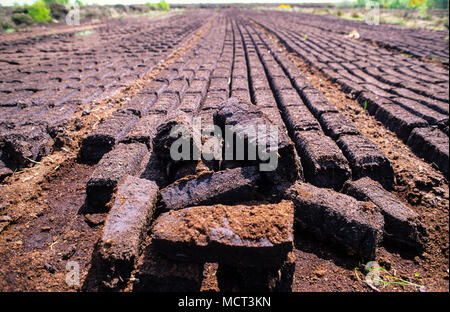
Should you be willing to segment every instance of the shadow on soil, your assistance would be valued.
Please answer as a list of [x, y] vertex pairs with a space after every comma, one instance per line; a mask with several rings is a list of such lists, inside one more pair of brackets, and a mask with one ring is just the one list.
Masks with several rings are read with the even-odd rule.
[[325, 242], [321, 240], [312, 234], [304, 231], [296, 227], [294, 235], [294, 247], [298, 250], [308, 253], [314, 254], [319, 258], [326, 260], [332, 261], [336, 265], [344, 268], [349, 270], [353, 270], [354, 268], [359, 266], [360, 263], [365, 263], [364, 260], [358, 257], [349, 255], [343, 252], [341, 246], [339, 246]]

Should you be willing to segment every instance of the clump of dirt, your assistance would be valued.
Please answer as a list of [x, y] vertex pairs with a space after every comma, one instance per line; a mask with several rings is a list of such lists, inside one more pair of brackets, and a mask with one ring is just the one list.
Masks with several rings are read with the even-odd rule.
[[246, 245], [252, 246], [260, 244], [261, 240], [268, 240], [271, 244], [276, 245], [288, 241], [292, 239], [293, 207], [292, 202], [288, 201], [283, 201], [277, 204], [241, 205], [227, 206], [223, 205], [205, 206], [198, 206], [175, 211], [171, 211], [160, 217], [164, 220], [161, 225], [157, 222], [155, 228], [160, 234], [167, 233], [168, 237], [178, 241], [193, 242], [198, 245], [207, 245], [212, 237], [212, 233], [214, 229], [220, 229], [227, 233], [232, 233], [232, 235], [217, 234], [220, 242], [232, 245], [236, 245], [236, 237]]
[[217, 277], [218, 264], [216, 263], [205, 263], [204, 267], [202, 284], [201, 287], [200, 291], [205, 291], [216, 292], [220, 291], [218, 284]]

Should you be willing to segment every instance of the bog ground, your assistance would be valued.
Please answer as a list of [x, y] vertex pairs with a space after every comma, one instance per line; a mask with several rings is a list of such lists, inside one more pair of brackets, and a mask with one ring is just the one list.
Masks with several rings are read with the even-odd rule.
[[[152, 18], [142, 17], [117, 19], [0, 35], [0, 290], [5, 291], [231, 291], [247, 290], [280, 291], [448, 291], [449, 193], [448, 183], [449, 143], [449, 112], [448, 31], [436, 31], [383, 24], [376, 26], [326, 15], [279, 11], [230, 9], [193, 9]], [[200, 117], [203, 127], [278, 126], [277, 145], [270, 148], [277, 153], [278, 165], [275, 171], [260, 171], [264, 159], [250, 160], [247, 149], [243, 160], [174, 160], [170, 157], [171, 129], [178, 124], [191, 129], [194, 117]], [[190, 145], [206, 152], [208, 142], [221, 140], [204, 131], [200, 141], [188, 130]], [[375, 285], [367, 281], [366, 263], [377, 261], [381, 282]], [[260, 144], [262, 139], [237, 131], [247, 144]]]

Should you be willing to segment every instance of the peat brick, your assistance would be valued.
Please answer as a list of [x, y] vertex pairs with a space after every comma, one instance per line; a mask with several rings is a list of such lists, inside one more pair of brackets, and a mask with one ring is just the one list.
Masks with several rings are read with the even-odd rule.
[[140, 93], [135, 96], [128, 102], [126, 104], [125, 110], [131, 112], [136, 115], [140, 117], [145, 116], [148, 112], [151, 106], [156, 102], [157, 96], [154, 94], [142, 93]]
[[380, 105], [377, 110], [375, 114], [375, 118], [380, 121], [384, 124], [392, 131], [396, 133], [402, 140], [406, 141], [408, 138], [412, 130], [417, 127], [425, 127], [429, 124], [423, 119], [415, 115], [398, 105]]
[[150, 114], [166, 114], [172, 112], [174, 108], [176, 108], [180, 102], [180, 98], [179, 98], [178, 94], [172, 93], [168, 93], [164, 92], [157, 100], [154, 105], [151, 106], [148, 112]]
[[285, 197], [294, 203], [295, 211], [295, 221], [305, 230], [310, 231], [317, 235], [324, 240], [344, 246], [348, 252], [370, 259], [375, 257], [376, 248], [382, 240], [384, 223], [383, 217], [378, 211], [377, 207], [371, 203], [359, 201], [350, 196], [338, 193], [330, 189], [320, 188], [314, 186], [306, 183], [298, 182], [286, 191]]
[[103, 91], [104, 90], [98, 87], [90, 87], [86, 86], [81, 88], [76, 92], [76, 93], [67, 100], [64, 102], [78, 105], [82, 105], [87, 104], [93, 101], [99, 96], [102, 94]]
[[178, 73], [178, 71], [177, 70], [169, 69], [165, 69], [161, 71], [155, 79], [157, 81], [165, 82], [169, 84], [177, 77]]
[[290, 252], [287, 257], [286, 261], [280, 265], [272, 268], [253, 268], [250, 270], [247, 268], [239, 268], [228, 266], [224, 264], [219, 264], [218, 269], [216, 274], [219, 288], [221, 291], [248, 292], [254, 291], [271, 292], [291, 292], [294, 273], [295, 271], [295, 256], [293, 252]]
[[200, 160], [201, 161], [193, 161], [185, 162], [176, 168], [173, 176], [173, 180], [175, 181], [183, 178], [188, 176], [197, 175], [205, 171], [210, 171], [210, 169], [204, 162]]
[[190, 84], [194, 78], [195, 74], [195, 72], [189, 69], [187, 70], [182, 71], [176, 79], [176, 80], [181, 79], [187, 80]]
[[356, 127], [349, 119], [342, 114], [338, 113], [323, 113], [320, 117], [320, 122], [326, 134], [331, 137], [335, 140], [339, 138], [339, 136], [346, 134], [347, 135], [353, 135], [360, 134], [359, 130]]
[[224, 91], [228, 93], [229, 91], [229, 79], [227, 78], [212, 78], [210, 82], [209, 91]]
[[[197, 151], [201, 151], [199, 144], [201, 142], [196, 142], [193, 137], [192, 120], [192, 115], [185, 113], [171, 114], [157, 127], [155, 136], [153, 138], [153, 148], [158, 157], [167, 165], [175, 164], [180, 161], [188, 161], [193, 159], [194, 155], [194, 147]], [[190, 147], [190, 151], [188, 159], [173, 160], [170, 151], [172, 144], [183, 136], [187, 140], [189, 140]], [[174, 137], [170, 135], [175, 127], [185, 132], [184, 134], [178, 133], [178, 136]]]
[[248, 80], [246, 78], [234, 77], [233, 76], [231, 88], [233, 92], [234, 91], [241, 90], [249, 92]]
[[323, 93], [316, 89], [312, 87], [302, 88], [301, 93], [302, 97], [305, 103], [317, 119], [324, 113], [331, 112], [338, 112], [337, 108], [327, 100]]
[[180, 209], [188, 206], [209, 205], [220, 203], [229, 204], [254, 199], [258, 188], [258, 184], [261, 177], [259, 173], [255, 167], [241, 167], [237, 168], [215, 172], [203, 172], [196, 176], [191, 176], [181, 179], [161, 190], [161, 203], [167, 209]]
[[184, 97], [178, 109], [186, 113], [194, 113], [198, 111], [201, 105], [201, 102], [203, 98], [201, 94], [199, 93], [189, 93], [189, 90], [188, 92]]
[[436, 164], [441, 171], [448, 177], [449, 171], [448, 172], [449, 164], [449, 136], [437, 128], [431, 127], [425, 128], [417, 128], [412, 131], [408, 139], [407, 143], [419, 156], [423, 157], [428, 161]]
[[225, 91], [209, 91], [205, 99], [203, 104], [202, 109], [213, 109], [215, 110], [219, 108], [222, 102], [226, 100], [228, 97], [228, 93]]
[[243, 205], [227, 206], [221, 205], [192, 207], [161, 214], [156, 220], [153, 227], [153, 243], [160, 252], [172, 258], [189, 260], [201, 262], [217, 262], [234, 267], [272, 267], [277, 266], [284, 262], [293, 246], [293, 207], [291, 202], [283, 201], [277, 204]]
[[412, 100], [405, 98], [395, 98], [393, 100], [409, 110], [414, 112], [414, 114], [427, 121], [431, 125], [438, 124], [441, 122], [448, 120], [448, 115], [440, 113], [422, 104]]
[[365, 91], [360, 94], [359, 95], [357, 99], [360, 104], [362, 107], [366, 107], [366, 109], [371, 115], [375, 115], [379, 107], [387, 105], [392, 105], [392, 101], [376, 95], [370, 92]]
[[11, 117], [15, 115], [17, 113], [21, 111], [21, 108], [16, 106], [13, 106], [9, 107], [1, 107], [1, 111], [2, 113], [0, 116], [0, 126], [7, 124], [13, 124], [13, 122], [11, 122]]
[[205, 69], [201, 69], [197, 71], [196, 71], [195, 75], [195, 79], [204, 80], [208, 81], [210, 79], [211, 73], [209, 70]]
[[286, 77], [284, 72], [283, 70], [273, 58], [273, 56], [269, 55], [271, 56], [267, 56], [273, 61], [268, 62], [263, 60], [265, 66], [267, 70], [267, 73], [269, 78], [274, 84], [275, 88], [277, 92], [286, 86], [290, 86], [290, 82], [288, 78]]
[[300, 106], [304, 105], [298, 93], [295, 89], [291, 88], [283, 90], [281, 90], [283, 91], [277, 94], [277, 98], [278, 98], [282, 108], [284, 108], [290, 106]]
[[358, 97], [364, 89], [362, 86], [350, 80], [342, 78], [336, 80], [336, 83], [340, 85], [343, 92], [349, 94], [350, 94], [354, 97]]
[[138, 121], [131, 130], [125, 137], [121, 142], [125, 143], [129, 143], [136, 142], [146, 144], [150, 150], [152, 139], [156, 132], [157, 127], [164, 119], [166, 115], [156, 114], [150, 114], [139, 119]]
[[3, 93], [3, 91], [0, 95], [0, 107], [2, 107], [2, 111], [4, 107], [10, 107], [17, 106], [20, 102], [22, 100], [27, 98], [33, 94], [33, 92], [29, 91], [19, 91], [21, 92]]
[[[248, 153], [248, 146], [252, 146], [257, 152], [257, 159], [264, 162], [258, 158], [258, 150], [260, 142], [265, 145], [265, 150], [271, 159], [276, 151], [278, 156], [277, 166], [271, 171], [264, 171], [264, 174], [275, 183], [284, 182], [292, 182], [302, 177], [302, 169], [295, 152], [294, 145], [286, 133], [278, 130], [277, 146], [272, 147], [270, 142], [274, 140], [270, 130], [272, 126], [276, 126], [264, 114], [256, 105], [241, 100], [237, 98], [231, 98], [222, 104], [220, 108], [214, 115], [214, 123], [220, 127], [225, 134], [225, 126], [230, 126], [230, 130], [235, 134], [235, 139], [243, 140], [246, 148], [244, 160], [249, 160]], [[262, 125], [266, 127], [266, 132], [256, 134], [257, 129], [261, 129]], [[249, 126], [254, 127], [254, 132], [252, 132]], [[236, 154], [235, 147], [232, 151]], [[265, 139], [261, 139], [264, 135]]]
[[36, 122], [37, 123], [45, 125], [49, 128], [53, 128], [58, 126], [64, 124], [67, 119], [76, 111], [77, 105], [69, 104], [53, 107], [40, 116]]
[[231, 69], [227, 67], [217, 67], [213, 72], [211, 77], [214, 78], [224, 78], [228, 79], [231, 75]]
[[270, 89], [266, 89], [268, 90], [258, 90], [254, 92], [254, 103], [259, 107], [272, 107], [277, 108], [277, 103]]
[[310, 87], [311, 85], [308, 79], [302, 75], [296, 75], [292, 80], [292, 82], [294, 86], [297, 90], [301, 92], [301, 90], [307, 87]]
[[204, 80], [193, 80], [190, 84], [189, 88], [187, 91], [188, 95], [190, 93], [199, 93], [203, 98], [206, 94], [206, 93], [208, 86], [208, 82]]
[[367, 177], [354, 181], [347, 181], [343, 188], [343, 192], [361, 201], [370, 201], [380, 208], [380, 212], [384, 217], [384, 226], [385, 238], [410, 247], [421, 249], [424, 247], [424, 242], [425, 230], [418, 215], [404, 204], [394, 195], [387, 191], [378, 183]]
[[120, 143], [111, 151], [104, 156], [95, 169], [86, 185], [86, 202], [88, 210], [104, 210], [106, 205], [110, 200], [115, 189], [122, 179], [127, 175], [133, 175], [137, 174], [140, 168], [140, 164], [147, 152], [147, 149], [145, 145], [140, 143], [124, 144]]
[[256, 93], [256, 91], [270, 91], [270, 87], [266, 77], [264, 76], [266, 75], [254, 75], [256, 76], [251, 76], [251, 87], [254, 93]]
[[306, 180], [315, 185], [321, 187], [329, 187], [339, 189], [345, 181], [351, 177], [351, 173], [348, 161], [344, 156], [334, 141], [319, 131], [298, 131], [294, 133], [294, 140], [304, 168], [304, 172]]
[[6, 118], [1, 122], [8, 128], [18, 127], [29, 124], [36, 123], [33, 121], [39, 120], [39, 118], [48, 112], [49, 108], [44, 106], [28, 106], [30, 107], [25, 107], [17, 111]]
[[381, 183], [386, 189], [390, 189], [394, 182], [394, 174], [393, 169], [389, 160], [378, 146], [363, 135], [342, 135], [337, 141], [338, 146], [340, 147], [351, 166], [353, 179], [357, 179], [362, 177], [367, 176]]
[[122, 278], [128, 278], [138, 257], [143, 237], [151, 219], [153, 218], [158, 191], [158, 186], [154, 182], [130, 176], [126, 176], [123, 181], [118, 187], [114, 202], [106, 220], [102, 236], [99, 243], [100, 256], [103, 263], [103, 268], [107, 268], [112, 272], [111, 277], [119, 276]]
[[233, 90], [232, 92], [232, 96], [241, 99], [243, 101], [247, 102], [251, 102], [251, 98], [250, 93], [246, 90]]
[[134, 285], [133, 290], [139, 292], [188, 292], [186, 291], [196, 292], [200, 291], [203, 278], [203, 269], [204, 265], [200, 263], [181, 261], [177, 261], [166, 257], [156, 250], [151, 242], [145, 249], [137, 264], [137, 272], [135, 275], [136, 279]]
[[165, 93], [170, 93], [177, 94], [180, 100], [181, 99], [182, 99], [185, 93], [189, 86], [187, 80], [174, 80], [174, 81], [170, 83], [169, 87], [165, 90]]
[[414, 92], [407, 89], [397, 88], [396, 88], [392, 90], [400, 96], [403, 97], [418, 101], [439, 112], [443, 114], [449, 114], [449, 107], [448, 103], [432, 99], [428, 97], [420, 95]]
[[52, 150], [54, 142], [43, 125], [24, 125], [17, 128], [10, 129], [4, 128], [0, 128], [0, 141], [1, 161], [9, 168], [13, 170], [29, 166], [35, 161], [39, 161], [43, 157], [49, 154]]
[[281, 115], [280, 112], [277, 107], [261, 107], [263, 108], [259, 108], [272, 123], [278, 125], [279, 129], [284, 132], [287, 133], [288, 131], [283, 120]]
[[[388, 98], [393, 97], [393, 95], [392, 94], [385, 91], [385, 90], [389, 90], [389, 88], [387, 89], [382, 89], [374, 85], [369, 83], [364, 83], [366, 84], [363, 84], [365, 90], [368, 90], [368, 92], [371, 92], [377, 96]], [[379, 82], [377, 83], [381, 85], [381, 83]], [[374, 82], [375, 84], [375, 81]]]
[[167, 88], [168, 87], [168, 83], [163, 81], [158, 81], [154, 80], [145, 86], [141, 92], [142, 93], [154, 94], [157, 96], [161, 95]]
[[97, 163], [102, 158], [104, 154], [108, 152], [121, 140], [122, 140], [135, 124], [138, 121], [139, 117], [133, 114], [121, 111], [118, 111], [101, 123], [99, 125], [93, 132], [83, 139], [80, 151], [80, 159], [87, 163]]
[[282, 113], [286, 124], [288, 128], [291, 132], [299, 131], [320, 130], [321, 128], [320, 124], [316, 119], [311, 113], [306, 106], [302, 104], [303, 105], [291, 106], [284, 106], [282, 109]]

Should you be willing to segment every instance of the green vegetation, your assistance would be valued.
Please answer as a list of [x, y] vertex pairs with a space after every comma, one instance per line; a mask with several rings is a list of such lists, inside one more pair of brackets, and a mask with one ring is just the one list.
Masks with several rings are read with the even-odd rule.
[[68, 0], [43, 0], [46, 4], [55, 3], [64, 4], [62, 5], [67, 5], [71, 2]]
[[[380, 4], [380, 8], [391, 9], [416, 9], [420, 10], [433, 9], [449, 9], [449, 0], [370, 0], [371, 1], [377, 2]], [[369, 0], [355, 0], [353, 3], [354, 6], [359, 7], [364, 7]]]
[[56, 20], [63, 20], [68, 13], [69, 11], [67, 6], [63, 4], [58, 2], [50, 2], [52, 3], [48, 3], [49, 8], [51, 12], [51, 17]]
[[[449, 24], [448, 13], [443, 11], [448, 8], [449, 0], [345, 0], [333, 6], [323, 7], [309, 7], [298, 5], [292, 5], [290, 10], [294, 12], [301, 12], [310, 14], [327, 15], [333, 15], [345, 19], [351, 20], [364, 21], [367, 16], [368, 10], [370, 7], [366, 9], [366, 3], [373, 1], [380, 3], [379, 18], [380, 24], [390, 24], [401, 25], [405, 27], [419, 28], [423, 28], [435, 30], [448, 30]], [[257, 8], [260, 10], [269, 10], [274, 7], [262, 6]]]
[[[373, 1], [379, 3], [380, 9], [392, 9], [415, 10], [419, 12], [419, 19], [427, 21], [433, 21], [433, 17], [427, 13], [427, 10], [434, 9], [443, 9], [448, 10], [449, 6], [449, 0], [356, 0], [352, 3], [354, 7], [364, 8], [369, 1]], [[396, 24], [400, 24], [402, 25], [406, 22], [393, 22]], [[405, 18], [407, 18], [407, 14], [405, 14]]]
[[77, 37], [81, 37], [89, 35], [95, 32], [92, 30], [85, 30], [87, 31], [83, 31], [75, 33], [75, 35], [73, 36]]
[[47, 22], [51, 20], [50, 12], [50, 8], [47, 5], [45, 1], [42, 0], [34, 2], [32, 5], [24, 5], [27, 10], [27, 14], [34, 20], [38, 23], [43, 23]]
[[429, 8], [438, 9], [443, 9], [448, 10], [449, 8], [449, 0], [427, 0], [427, 5]]
[[170, 6], [165, 0], [161, 0], [160, 2], [156, 4], [148, 3], [145, 5], [148, 6], [150, 9], [155, 10], [159, 10], [166, 11], [170, 10]]
[[351, 17], [354, 19], [360, 19], [361, 18], [359, 14], [357, 13], [359, 12], [355, 12], [355, 11], [351, 13]]
[[27, 14], [23, 13], [14, 13], [11, 17], [12, 22], [13, 22], [18, 25], [32, 25], [34, 22], [33, 18]]
[[9, 30], [9, 32], [18, 30], [24, 26], [31, 26], [31, 25], [47, 23], [53, 21], [63, 21], [69, 11], [71, 5], [83, 6], [82, 0], [35, 0], [33, 4], [29, 5], [28, 4], [22, 5], [16, 4], [12, 7], [0, 7], [0, 31], [4, 31]]
[[[412, 282], [400, 277], [397, 277], [394, 270], [394, 274], [391, 274], [387, 269], [380, 266], [375, 262], [370, 262], [364, 266], [364, 270], [366, 274], [366, 283], [373, 289], [379, 291], [379, 290], [376, 286], [383, 288], [387, 287], [389, 285], [396, 285], [409, 286], [413, 287], [421, 292], [425, 292], [426, 288], [425, 286], [418, 284], [422, 281], [420, 273], [415, 273], [411, 279], [416, 282]], [[358, 268], [355, 268], [355, 274], [360, 271]]]
[[0, 25], [2, 29], [6, 30], [9, 29], [13, 28], [11, 24], [7, 23], [1, 23]]
[[158, 7], [162, 10], [166, 11], [170, 10], [170, 5], [163, 0], [159, 2]]

